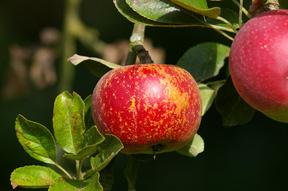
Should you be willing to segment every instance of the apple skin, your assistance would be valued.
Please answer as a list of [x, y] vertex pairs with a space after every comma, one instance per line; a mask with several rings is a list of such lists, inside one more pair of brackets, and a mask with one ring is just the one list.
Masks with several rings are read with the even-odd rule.
[[229, 60], [229, 65], [232, 81], [239, 94], [250, 106], [263, 113], [267, 116], [277, 121], [288, 123], [288, 10], [278, 10], [263, 13], [253, 18], [243, 25], [243, 26], [237, 34], [232, 45]]
[[100, 130], [104, 133], [112, 134], [118, 137], [124, 145], [123, 152], [131, 154], [139, 153], [152, 154], [173, 151], [182, 147], [193, 138], [197, 131], [201, 120], [201, 104], [199, 92], [197, 84], [191, 75], [183, 69], [172, 65], [158, 64], [136, 64], [111, 70], [100, 79], [95, 87], [92, 97], [92, 115], [95, 123]]

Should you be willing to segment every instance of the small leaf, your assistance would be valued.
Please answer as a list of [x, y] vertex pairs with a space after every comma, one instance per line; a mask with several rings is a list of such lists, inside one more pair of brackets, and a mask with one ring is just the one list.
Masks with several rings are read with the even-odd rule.
[[80, 150], [77, 155], [71, 154], [64, 154], [64, 157], [76, 160], [84, 159], [94, 154], [98, 151], [98, 145], [104, 141], [105, 140], [104, 136], [100, 133], [96, 127], [97, 126], [93, 126], [86, 131], [84, 135], [84, 144], [83, 149]]
[[204, 151], [204, 141], [200, 135], [196, 134], [190, 142], [185, 146], [179, 150], [177, 152], [183, 155], [190, 157], [196, 157], [196, 156]]
[[92, 96], [90, 95], [88, 96], [84, 99], [85, 108], [84, 111], [85, 115], [88, 114], [89, 114], [89, 110], [91, 109], [92, 100]]
[[87, 180], [83, 181], [73, 180], [68, 180], [61, 178], [56, 181], [55, 184], [54, 184], [50, 186], [48, 191], [103, 191], [103, 187], [101, 185], [99, 181], [99, 173], [95, 173], [94, 175]]
[[85, 125], [86, 127], [90, 127], [94, 125], [94, 123], [92, 117], [91, 107], [92, 101], [92, 96], [90, 95], [87, 97], [86, 97], [84, 101], [85, 107], [84, 116], [85, 114], [84, 120], [85, 118]]
[[[235, 29], [238, 29], [240, 27], [239, 24], [239, 17], [238, 13], [237, 13], [233, 10], [226, 8], [222, 8], [221, 15], [221, 17], [225, 18], [228, 21], [233, 25]], [[228, 25], [226, 24], [222, 24], [222, 26]]]
[[228, 126], [228, 127], [232, 126], [241, 125], [248, 123], [253, 118], [255, 111], [254, 109], [253, 109], [247, 104], [244, 101], [238, 94], [235, 89], [232, 83], [231, 79], [229, 79], [225, 84], [219, 91], [215, 101], [216, 107], [222, 118], [223, 122], [223, 126]]
[[131, 22], [136, 23], [143, 23], [150, 26], [161, 26], [161, 25], [165, 26], [165, 23], [161, 23], [150, 20], [144, 17], [133, 11], [134, 10], [130, 8], [132, 7], [129, 7], [125, 1], [126, 0], [113, 0], [113, 2], [118, 11], [127, 19]]
[[97, 144], [97, 145], [101, 143], [105, 140], [105, 138], [100, 132], [96, 126], [95, 125], [93, 126], [86, 131], [84, 135], [84, 144], [85, 146]]
[[136, 184], [138, 172], [139, 166], [139, 161], [138, 161], [134, 158], [130, 156], [128, 159], [124, 172], [124, 174], [128, 184], [128, 190], [136, 190]]
[[[226, 28], [227, 29], [231, 30], [236, 32], [240, 27], [239, 22], [239, 17], [238, 12], [236, 12], [233, 10], [226, 8], [221, 8], [221, 15], [222, 19], [217, 19], [207, 18], [207, 22], [213, 25], [215, 25]], [[226, 21], [224, 23], [223, 19], [223, 17]]]
[[65, 152], [73, 154], [77, 154], [83, 147], [83, 135], [85, 131], [84, 110], [84, 103], [80, 96], [74, 92], [72, 96], [69, 92], [64, 92], [58, 95], [54, 103], [54, 107], [53, 124], [54, 132], [57, 142], [62, 148]]
[[51, 133], [46, 127], [38, 123], [28, 120], [24, 117], [22, 115], [18, 115], [15, 125], [16, 133], [18, 139], [20, 143], [26, 152], [32, 157], [37, 160], [41, 161], [45, 163], [54, 164], [56, 159], [56, 146], [55, 141], [52, 134]]
[[91, 157], [91, 158], [90, 162], [93, 170], [98, 171], [99, 171], [106, 167], [109, 163], [124, 147], [120, 140], [116, 137], [112, 135], [105, 135], [105, 141], [98, 146], [99, 152], [95, 157]]
[[218, 43], [207, 42], [209, 43], [202, 43], [195, 46], [191, 48], [186, 52], [184, 54], [179, 60], [177, 64], [179, 66], [189, 71], [193, 76], [197, 82], [200, 82], [208, 79], [212, 77], [217, 76], [220, 70], [224, 65], [224, 61], [228, 56], [230, 48], [226, 46]]
[[51, 185], [55, 183], [57, 179], [58, 179], [62, 176], [50, 168], [42, 166], [38, 166], [34, 165], [32, 166], [27, 166], [18, 168], [13, 171], [10, 178], [11, 184], [14, 190], [18, 186], [22, 187], [29, 188], [47, 188]]
[[183, 8], [188, 10], [202, 15], [205, 16], [212, 18], [217, 18], [219, 15], [220, 17], [221, 9], [218, 7], [208, 8], [206, 0], [193, 0], [195, 1], [189, 0], [170, 0], [174, 3]]
[[199, 25], [204, 25], [203, 22], [205, 22], [204, 18], [198, 15], [192, 15], [194, 14], [189, 15], [185, 13], [180, 9], [168, 0], [152, 0], [154, 1], [148, 0], [126, 0], [126, 3], [136, 12], [140, 15], [150, 20], [157, 22], [165, 23], [170, 24], [184, 24], [193, 26], [194, 25], [201, 26]]
[[112, 166], [108, 166], [105, 168], [100, 172], [100, 182], [102, 186], [104, 189], [104, 191], [112, 191], [114, 180], [113, 166], [111, 165]]
[[200, 95], [202, 104], [202, 116], [209, 110], [217, 94], [219, 88], [224, 85], [225, 81], [224, 80], [222, 81], [218, 81], [211, 83], [210, 82], [210, 86], [207, 84], [198, 84], [198, 87], [200, 91]]
[[78, 54], [74, 54], [73, 56], [68, 59], [68, 61], [69, 61], [74, 65], [78, 65], [83, 62], [88, 61], [92, 61], [98, 63], [99, 63], [108, 67], [109, 68], [113, 69], [121, 67], [120, 65], [113, 63], [107, 61], [99, 58], [90, 57], [77, 55]]

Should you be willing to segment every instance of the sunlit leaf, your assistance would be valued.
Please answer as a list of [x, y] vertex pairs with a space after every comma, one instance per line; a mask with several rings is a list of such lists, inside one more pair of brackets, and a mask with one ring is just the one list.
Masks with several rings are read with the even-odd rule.
[[64, 157], [76, 160], [78, 160], [86, 158], [94, 154], [98, 151], [98, 145], [104, 141], [105, 140], [104, 136], [100, 133], [96, 127], [97, 126], [93, 126], [87, 130], [84, 134], [83, 147], [77, 154], [64, 154]]
[[98, 146], [99, 152], [95, 157], [91, 157], [91, 158], [90, 162], [92, 167], [95, 171], [99, 171], [106, 167], [109, 163], [123, 148], [124, 147], [120, 140], [116, 137], [112, 135], [105, 135], [105, 141], [99, 145]]
[[18, 139], [20, 143], [26, 152], [32, 157], [40, 161], [51, 164], [54, 164], [56, 159], [56, 146], [55, 141], [52, 134], [51, 133], [46, 127], [38, 123], [28, 120], [24, 117], [22, 115], [18, 115], [15, 125], [16, 133]]
[[213, 103], [216, 96], [219, 88], [226, 82], [224, 81], [215, 81], [217, 82], [210, 83], [210, 87], [208, 84], [198, 84], [198, 87], [200, 91], [200, 94], [202, 106], [202, 116], [209, 110], [212, 104]]
[[85, 131], [84, 110], [85, 105], [83, 101], [79, 95], [75, 93], [71, 94], [67, 92], [64, 92], [58, 95], [54, 103], [54, 107], [53, 124], [54, 132], [57, 142], [65, 152], [73, 154], [77, 154], [83, 147], [83, 135]]
[[170, 24], [185, 24], [193, 26], [194, 25], [201, 26], [199, 25], [204, 25], [205, 20], [201, 16], [193, 14], [189, 15], [185, 13], [177, 6], [168, 0], [152, 0], [154, 1], [148, 0], [126, 0], [126, 3], [136, 12], [140, 15], [150, 20], [157, 22], [165, 23]]
[[227, 57], [229, 53], [230, 48], [227, 46], [217, 43], [209, 42], [205, 42], [207, 43], [202, 43], [195, 46], [186, 51], [182, 57], [178, 60], [177, 65], [187, 70], [192, 74], [196, 81], [200, 82], [206, 80], [219, 74], [220, 69], [224, 66], [224, 61]]
[[183, 8], [188, 10], [202, 15], [205, 16], [213, 18], [218, 18], [216, 17], [220, 16], [221, 10], [219, 7], [208, 8], [206, 0], [170, 0], [174, 3]]
[[118, 11], [122, 14], [125, 18], [134, 23], [143, 23], [150, 26], [158, 26], [165, 25], [165, 23], [156, 22], [148, 19], [140, 15], [134, 11], [133, 10], [132, 8], [128, 6], [125, 0], [113, 0], [113, 2]]
[[56, 181], [55, 184], [54, 184], [50, 186], [48, 191], [103, 191], [103, 187], [101, 185], [99, 181], [99, 173], [95, 173], [94, 175], [89, 178], [89, 179], [84, 181], [72, 180], [68, 180], [61, 178]]
[[42, 166], [38, 166], [34, 165], [32, 166], [27, 166], [18, 168], [13, 171], [10, 178], [11, 184], [14, 190], [18, 186], [22, 187], [27, 188], [47, 188], [54, 183], [62, 176], [50, 168]]
[[107, 67], [112, 69], [121, 67], [120, 65], [113, 63], [107, 61], [99, 58], [92, 57], [82, 56], [75, 54], [73, 56], [68, 59], [68, 61], [69, 61], [74, 65], [79, 65], [79, 64], [84, 62], [86, 61], [90, 61], [91, 63], [91, 60], [93, 64], [99, 64], [99, 63], [103, 65], [107, 66]]
[[204, 151], [204, 141], [200, 135], [196, 134], [192, 140], [185, 146], [179, 150], [177, 152], [183, 155], [190, 157], [196, 157], [196, 156]]

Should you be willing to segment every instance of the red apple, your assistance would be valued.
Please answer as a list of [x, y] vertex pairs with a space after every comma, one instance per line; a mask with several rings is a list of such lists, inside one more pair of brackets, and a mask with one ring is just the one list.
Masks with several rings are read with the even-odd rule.
[[121, 140], [124, 145], [124, 153], [158, 153], [172, 151], [184, 146], [197, 133], [201, 118], [201, 106], [199, 92], [196, 82], [188, 72], [178, 67], [172, 65], [158, 64], [136, 64], [115, 69], [108, 72], [99, 80], [94, 90], [92, 100], [92, 113], [96, 126], [103, 132], [115, 135]]
[[250, 105], [263, 113], [272, 119], [283, 122], [288, 122], [288, 10], [278, 10], [263, 13], [253, 18], [246, 23], [244, 25], [237, 34], [231, 48], [230, 56], [229, 60], [231, 77], [235, 87], [242, 98]]

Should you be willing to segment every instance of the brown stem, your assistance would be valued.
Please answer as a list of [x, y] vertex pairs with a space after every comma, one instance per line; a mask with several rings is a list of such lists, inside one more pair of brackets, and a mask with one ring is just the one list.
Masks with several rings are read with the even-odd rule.
[[252, 1], [249, 12], [250, 12], [250, 14], [254, 16], [254, 15], [264, 12], [274, 10], [278, 10], [280, 5], [278, 0], [252, 0]]
[[265, 2], [264, 9], [265, 11], [278, 10], [280, 6], [279, 1], [277, 0], [268, 0]]
[[144, 43], [145, 29], [145, 25], [135, 23], [134, 26], [132, 34], [130, 38], [130, 51], [129, 53], [125, 64], [127, 65], [134, 64], [136, 60], [136, 55], [140, 59], [140, 63], [143, 64], [149, 63], [153, 63], [153, 61], [150, 56], [148, 51], [144, 48]]
[[136, 54], [140, 60], [141, 65], [142, 64], [153, 63], [153, 61], [150, 55], [149, 56], [149, 52], [145, 49], [143, 45], [136, 45], [132, 47], [133, 50]]

